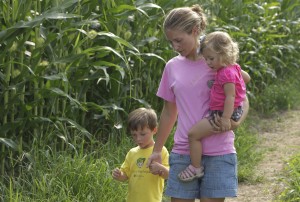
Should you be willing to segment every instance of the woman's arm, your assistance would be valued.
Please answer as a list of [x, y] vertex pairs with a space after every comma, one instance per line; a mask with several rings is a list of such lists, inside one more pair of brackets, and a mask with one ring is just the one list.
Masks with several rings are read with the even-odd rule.
[[241, 70], [241, 72], [243, 79], [246, 84], [249, 82], [250, 82], [251, 78], [249, 74], [243, 70]]
[[158, 126], [158, 130], [156, 135], [156, 139], [152, 154], [149, 158], [147, 163], [147, 167], [154, 161], [161, 163], [161, 152], [164, 145], [176, 121], [177, 117], [177, 108], [175, 103], [166, 101], [165, 100], [164, 105], [163, 110], [162, 110]]
[[243, 103], [243, 113], [240, 119], [238, 119], [240, 120], [236, 122], [232, 120], [231, 121], [231, 130], [233, 130], [237, 128], [246, 118], [248, 114], [249, 110], [249, 101], [246, 95], [244, 102]]

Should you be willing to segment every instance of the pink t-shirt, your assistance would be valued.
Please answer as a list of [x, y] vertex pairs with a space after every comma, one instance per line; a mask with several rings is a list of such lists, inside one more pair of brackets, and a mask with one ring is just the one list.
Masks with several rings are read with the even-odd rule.
[[219, 69], [216, 74], [215, 76], [215, 80], [212, 87], [210, 95], [210, 109], [213, 110], [222, 110], [223, 112], [224, 106], [224, 102], [226, 97], [225, 95], [223, 86], [227, 83], [231, 83], [235, 84], [235, 91], [236, 95], [235, 97], [234, 108], [237, 108], [238, 106], [242, 106], [244, 100], [246, 96], [246, 86], [243, 79], [241, 72], [241, 67], [237, 64], [233, 65], [231, 65], [224, 68]]
[[[180, 154], [189, 154], [188, 132], [191, 127], [207, 115], [209, 108], [209, 103], [210, 89], [208, 86], [208, 82], [214, 79], [215, 74], [207, 65], [203, 59], [195, 61], [188, 60], [184, 57], [179, 55], [168, 61], [164, 70], [157, 94], [161, 98], [170, 102], [175, 102], [177, 107], [178, 113], [177, 127], [174, 136], [174, 143], [172, 152]], [[203, 139], [202, 142], [204, 155], [222, 155], [236, 152], [234, 145], [234, 135], [233, 130], [222, 134], [212, 135]]]

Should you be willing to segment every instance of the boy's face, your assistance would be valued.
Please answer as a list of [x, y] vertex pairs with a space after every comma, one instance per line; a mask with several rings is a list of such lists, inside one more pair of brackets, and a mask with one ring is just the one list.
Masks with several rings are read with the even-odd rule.
[[132, 136], [134, 141], [141, 149], [145, 149], [154, 145], [153, 135], [155, 134], [157, 129], [152, 130], [149, 128], [147, 127], [143, 127], [145, 128], [138, 127], [138, 129], [136, 130], [131, 130], [130, 132]]

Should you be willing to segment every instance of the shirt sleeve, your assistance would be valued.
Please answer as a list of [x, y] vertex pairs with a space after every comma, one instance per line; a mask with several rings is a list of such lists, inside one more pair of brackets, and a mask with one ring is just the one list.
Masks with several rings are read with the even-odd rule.
[[234, 83], [234, 85], [237, 81], [236, 80], [237, 77], [236, 76], [236, 71], [238, 71], [235, 66], [229, 66], [224, 68], [219, 72], [218, 77], [219, 82], [222, 86], [227, 83]]
[[175, 102], [175, 96], [173, 91], [171, 87], [171, 80], [170, 69], [168, 65], [167, 64], [163, 72], [159, 87], [156, 95], [159, 97], [160, 97], [165, 100], [172, 102]]

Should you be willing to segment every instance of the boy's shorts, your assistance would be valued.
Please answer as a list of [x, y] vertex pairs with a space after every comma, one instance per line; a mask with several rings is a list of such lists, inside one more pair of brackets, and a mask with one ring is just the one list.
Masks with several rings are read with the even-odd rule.
[[178, 176], [179, 172], [183, 170], [191, 163], [189, 155], [183, 155], [172, 153], [171, 152], [169, 160], [170, 168], [169, 177], [167, 181], [166, 195], [175, 198], [184, 199], [207, 198], [215, 198], [236, 197], [237, 195], [238, 182], [237, 179], [237, 158], [236, 154], [229, 154], [217, 156], [202, 156], [202, 164], [204, 167], [204, 175], [201, 179], [196, 179], [190, 182], [183, 182], [179, 180]]

